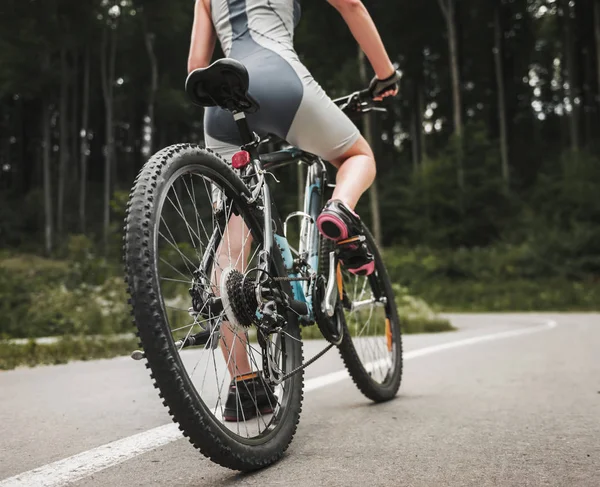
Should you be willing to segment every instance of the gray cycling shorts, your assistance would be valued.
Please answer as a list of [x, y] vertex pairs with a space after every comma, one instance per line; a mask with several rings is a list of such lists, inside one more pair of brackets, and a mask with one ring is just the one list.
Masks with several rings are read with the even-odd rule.
[[[258, 112], [247, 116], [250, 128], [261, 137], [273, 134], [285, 140], [292, 145], [321, 157], [325, 160], [333, 160], [345, 153], [360, 137], [359, 131], [347, 116], [332, 101], [299, 60], [293, 50], [279, 52], [246, 42], [234, 43], [230, 57], [240, 60], [248, 69], [250, 84], [249, 93], [261, 104]], [[205, 110], [204, 126], [206, 146], [229, 160], [234, 153], [238, 151], [241, 143], [236, 125], [231, 113], [217, 107], [212, 107]], [[243, 48], [249, 48], [250, 52], [244, 52]], [[238, 50], [238, 44], [243, 44]]]

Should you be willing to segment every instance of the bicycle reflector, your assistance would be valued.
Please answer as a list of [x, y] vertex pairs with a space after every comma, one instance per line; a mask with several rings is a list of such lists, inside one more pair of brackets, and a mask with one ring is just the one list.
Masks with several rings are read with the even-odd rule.
[[246, 166], [250, 161], [251, 160], [250, 155], [247, 151], [242, 150], [234, 154], [232, 158], [232, 164], [233, 168], [238, 169], [240, 169]]

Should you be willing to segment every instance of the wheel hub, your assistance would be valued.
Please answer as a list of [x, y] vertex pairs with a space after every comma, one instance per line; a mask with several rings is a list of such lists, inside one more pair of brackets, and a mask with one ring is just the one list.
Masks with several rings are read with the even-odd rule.
[[256, 320], [256, 313], [258, 306], [255, 290], [255, 286], [254, 282], [236, 269], [229, 267], [221, 273], [220, 286], [220, 293], [224, 311], [231, 326], [235, 328], [246, 328], [252, 325]]

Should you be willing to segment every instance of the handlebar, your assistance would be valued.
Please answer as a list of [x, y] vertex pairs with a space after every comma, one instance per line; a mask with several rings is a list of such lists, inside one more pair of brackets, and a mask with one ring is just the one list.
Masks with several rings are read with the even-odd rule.
[[365, 89], [363, 90], [354, 92], [349, 95], [339, 98], [333, 100], [334, 103], [339, 106], [341, 110], [349, 116], [354, 116], [374, 111], [387, 112], [386, 108], [379, 105], [379, 102], [373, 100], [369, 89]]

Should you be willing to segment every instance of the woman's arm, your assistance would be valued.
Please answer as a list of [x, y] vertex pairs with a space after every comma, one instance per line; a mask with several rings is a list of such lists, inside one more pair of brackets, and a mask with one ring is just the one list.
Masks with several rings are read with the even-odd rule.
[[383, 80], [388, 78], [395, 73], [395, 69], [386, 51], [376, 27], [369, 13], [360, 0], [328, 0], [328, 2], [338, 10], [347, 24], [356, 40], [369, 60], [373, 68], [378, 79]]
[[193, 27], [192, 29], [190, 49], [188, 60], [188, 73], [198, 68], [203, 68], [209, 65], [213, 54], [216, 40], [216, 36], [210, 13], [210, 7], [205, 0], [196, 0], [195, 6]]

